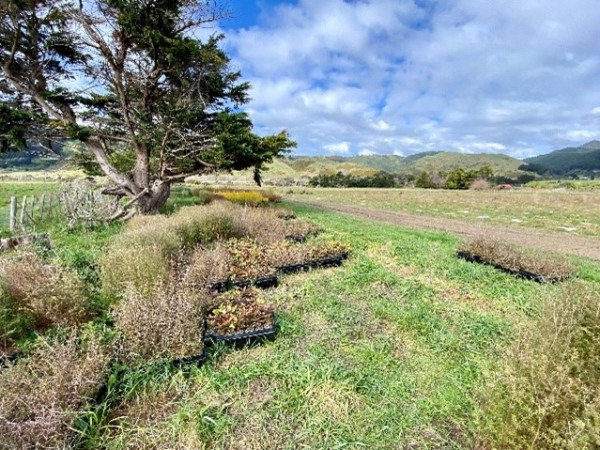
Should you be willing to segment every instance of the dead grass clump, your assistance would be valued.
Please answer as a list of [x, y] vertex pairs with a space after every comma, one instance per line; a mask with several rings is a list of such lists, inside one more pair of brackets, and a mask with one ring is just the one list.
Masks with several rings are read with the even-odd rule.
[[230, 280], [248, 280], [273, 275], [275, 271], [270, 253], [267, 249], [256, 240], [246, 238], [231, 240], [225, 243], [218, 243], [214, 248], [199, 248], [192, 255], [184, 277], [184, 283], [189, 286], [202, 286], [219, 281]]
[[109, 353], [97, 338], [92, 337], [81, 343], [79, 338], [73, 333], [64, 340], [55, 342], [39, 341], [35, 346], [30, 356], [4, 368], [0, 374], [0, 448], [64, 448], [71, 431], [72, 422], [85, 404], [86, 399], [94, 397], [103, 382], [108, 369]]
[[490, 448], [562, 448], [566, 449], [595, 448], [600, 444], [600, 362], [600, 291], [597, 286], [581, 283], [570, 283], [559, 291], [557, 298], [550, 301], [543, 312], [539, 323], [523, 331], [513, 346], [509, 348], [500, 365], [487, 374], [479, 395], [479, 438]]
[[305, 237], [309, 235], [316, 235], [321, 230], [317, 226], [306, 220], [298, 219], [291, 221], [284, 220], [285, 214], [281, 215], [281, 210], [268, 208], [254, 209], [248, 208], [238, 217], [246, 232], [246, 236], [250, 236], [262, 243], [267, 244], [283, 239], [290, 236], [296, 236]]
[[6, 346], [9, 340], [20, 338], [22, 334], [28, 330], [43, 331], [50, 327], [57, 325], [75, 326], [85, 322], [91, 318], [87, 305], [87, 297], [84, 283], [75, 274], [61, 267], [45, 265], [34, 254], [6, 262], [0, 269], [0, 307], [2, 320], [0, 324], [2, 339]]
[[477, 261], [490, 264], [517, 274], [533, 276], [537, 275], [541, 277], [541, 281], [559, 281], [575, 274], [575, 269], [566, 258], [556, 255], [545, 254], [537, 251], [523, 249], [500, 241], [492, 237], [480, 236], [463, 242], [459, 248], [459, 252]]
[[184, 278], [184, 285], [192, 287], [199, 287], [212, 282], [225, 280], [228, 276], [228, 254], [226, 248], [222, 245], [218, 245], [213, 248], [199, 248], [195, 250], [190, 259]]
[[182, 245], [181, 239], [174, 231], [167, 218], [157, 216], [133, 218], [124, 232], [114, 237], [106, 251], [99, 259], [100, 277], [103, 290], [108, 298], [114, 301], [122, 296], [123, 292], [130, 286], [144, 294], [149, 294], [159, 282], [166, 282], [169, 278], [172, 259], [176, 256]]
[[265, 248], [265, 253], [271, 267], [277, 268], [282, 266], [298, 264], [306, 262], [307, 258], [307, 246], [301, 244], [292, 242], [288, 240], [279, 240], [273, 242]]
[[144, 295], [137, 291], [129, 289], [120, 303], [116, 305], [113, 311], [115, 318], [115, 326], [122, 336], [119, 351], [121, 358], [128, 363], [138, 363], [162, 360], [173, 360], [202, 354], [204, 346], [203, 312], [204, 298], [199, 294], [181, 290], [177, 291], [172, 287], [160, 286], [152, 295]]

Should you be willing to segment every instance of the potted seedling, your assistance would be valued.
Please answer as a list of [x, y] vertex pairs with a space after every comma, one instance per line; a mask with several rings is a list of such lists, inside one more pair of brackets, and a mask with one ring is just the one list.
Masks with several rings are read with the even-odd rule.
[[217, 296], [214, 300], [212, 306], [208, 308], [208, 312], [206, 316], [207, 338], [208, 342], [230, 342], [236, 345], [244, 345], [264, 339], [273, 339], [276, 333], [274, 312], [272, 306], [264, 301], [260, 296], [258, 290], [251, 288], [232, 290]]
[[347, 246], [341, 243], [334, 241], [327, 241], [325, 242], [317, 243], [309, 247], [307, 252], [308, 262], [311, 267], [325, 267], [338, 266], [342, 264], [343, 260], [347, 258], [349, 250]]
[[263, 247], [257, 241], [250, 239], [231, 240], [227, 245], [228, 261], [228, 275], [234, 286], [241, 287], [246, 287], [253, 285], [258, 287], [265, 288], [277, 285], [278, 281], [275, 271], [269, 260], [268, 256]]

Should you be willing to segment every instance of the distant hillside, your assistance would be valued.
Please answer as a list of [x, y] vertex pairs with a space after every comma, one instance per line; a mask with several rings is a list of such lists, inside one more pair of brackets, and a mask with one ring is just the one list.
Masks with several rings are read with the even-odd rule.
[[358, 172], [358, 167], [379, 171], [400, 174], [416, 174], [423, 171], [434, 172], [448, 172], [458, 167], [466, 169], [476, 169], [486, 165], [491, 167], [495, 174], [502, 175], [513, 174], [518, 171], [518, 167], [524, 163], [520, 160], [506, 155], [496, 154], [467, 154], [447, 152], [425, 152], [406, 157], [391, 155], [366, 155], [343, 158], [337, 157], [306, 157], [294, 158], [284, 161], [296, 170], [308, 174], [341, 171], [347, 173]]
[[541, 166], [556, 174], [564, 174], [573, 171], [581, 170], [586, 171], [591, 171], [600, 170], [600, 141], [595, 140], [578, 147], [569, 147], [551, 152], [547, 154], [525, 159], [527, 163]]

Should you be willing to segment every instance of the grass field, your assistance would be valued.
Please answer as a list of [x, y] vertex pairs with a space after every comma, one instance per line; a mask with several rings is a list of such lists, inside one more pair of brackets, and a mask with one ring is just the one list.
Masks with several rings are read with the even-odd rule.
[[[212, 350], [206, 366], [186, 372], [165, 368], [127, 374], [105, 403], [90, 413], [85, 431], [87, 448], [218, 448], [237, 449], [294, 448], [470, 448], [494, 435], [494, 428], [480, 418], [489, 413], [481, 408], [487, 384], [506, 360], [505, 350], [526, 331], [537, 329], [544, 306], [563, 294], [563, 287], [519, 280], [488, 267], [468, 263], [454, 257], [458, 239], [449, 235], [410, 231], [387, 225], [362, 222], [329, 213], [300, 208], [298, 212], [326, 228], [328, 234], [348, 243], [354, 251], [350, 261], [341, 268], [286, 277], [282, 285], [268, 294], [277, 306], [279, 333], [276, 341], [256, 348], [235, 351], [221, 347]], [[600, 265], [578, 261], [584, 281], [570, 281], [566, 284], [598, 287]]]
[[380, 209], [465, 220], [474, 223], [487, 223], [508, 226], [533, 228], [553, 232], [561, 232], [584, 236], [600, 236], [600, 215], [597, 208], [600, 203], [600, 192], [596, 191], [585, 192], [573, 191], [529, 190], [499, 191], [459, 191], [408, 189], [346, 189], [324, 188], [295, 188], [285, 190], [287, 198], [300, 200], [329, 202], [334, 203], [365, 206]]
[[[85, 448], [279, 449], [308, 448], [430, 449], [592, 448], [600, 442], [600, 392], [596, 384], [600, 373], [600, 264], [572, 257], [580, 277], [556, 284], [539, 284], [455, 257], [459, 239], [449, 234], [415, 231], [380, 223], [368, 222], [291, 203], [284, 204], [323, 228], [325, 237], [338, 240], [351, 247], [351, 257], [342, 267], [284, 276], [280, 286], [266, 292], [277, 313], [278, 335], [276, 341], [238, 351], [222, 346], [210, 348], [206, 365], [181, 369], [166, 365], [112, 373], [108, 397], [100, 404], [89, 408], [74, 424]], [[552, 219], [589, 215], [592, 207], [581, 199], [571, 204], [572, 197], [540, 195], [532, 210], [532, 193], [495, 193], [318, 189], [297, 197], [344, 202], [373, 202], [382, 207], [406, 207], [401, 200], [441, 214], [446, 200], [456, 209], [470, 201], [475, 205], [493, 201], [522, 214], [552, 208], [556, 215], [539, 213], [539, 228], [551, 229]], [[89, 286], [90, 301], [102, 302], [96, 265], [111, 237], [121, 231], [122, 224], [71, 230], [59, 224], [48, 224], [54, 248], [50, 254], [53, 264], [68, 266]], [[197, 202], [186, 188], [176, 189], [171, 207]], [[486, 206], [491, 222], [493, 211], [493, 206]]]

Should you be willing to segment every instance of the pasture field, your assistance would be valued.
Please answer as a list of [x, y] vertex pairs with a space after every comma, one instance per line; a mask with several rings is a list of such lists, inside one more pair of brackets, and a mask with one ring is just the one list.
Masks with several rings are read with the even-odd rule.
[[[552, 371], [565, 369], [531, 335], [557, 332], [539, 327], [555, 310], [548, 307], [569, 301], [569, 290], [599, 292], [600, 265], [578, 260], [581, 278], [561, 285], [542, 285], [457, 259], [454, 254], [459, 240], [451, 235], [410, 231], [389, 225], [373, 224], [306, 208], [296, 208], [298, 213], [325, 227], [327, 233], [352, 247], [352, 259], [340, 268], [285, 277], [281, 286], [268, 292], [278, 311], [279, 334], [275, 342], [244, 350], [213, 348], [206, 366], [183, 371], [166, 367], [128, 374], [105, 402], [89, 412], [88, 426], [83, 428], [86, 446], [115, 449], [140, 447], [257, 449], [272, 448], [474, 448], [475, 444], [487, 448], [522, 448], [541, 440], [546, 445], [555, 438], [559, 448], [584, 448], [599, 431], [577, 413], [577, 407], [588, 408], [595, 401], [582, 392], [551, 392], [558, 380]], [[545, 364], [526, 364], [532, 373], [522, 373], [515, 351], [524, 356], [532, 352]], [[566, 429], [580, 419], [584, 432], [564, 438]], [[540, 412], [544, 402], [536, 397], [548, 394], [554, 410]], [[561, 440], [550, 433], [563, 426]], [[545, 343], [550, 335], [540, 335]]]
[[[264, 292], [276, 309], [278, 334], [275, 341], [238, 351], [220, 344], [208, 350], [208, 361], [200, 367], [177, 368], [167, 364], [122, 372], [112, 369], [107, 397], [99, 404], [90, 406], [73, 424], [82, 448], [280, 449], [311, 448], [427, 449], [595, 448], [600, 442], [600, 390], [596, 382], [600, 374], [600, 263], [571, 257], [580, 277], [555, 284], [542, 284], [517, 278], [492, 268], [456, 258], [459, 238], [450, 234], [409, 230], [393, 225], [370, 222], [293, 203], [282, 204], [323, 228], [322, 238], [339, 240], [351, 249], [351, 256], [341, 267], [283, 276], [280, 285]], [[47, 225], [54, 247], [48, 256], [55, 265], [72, 268], [87, 285], [91, 301], [102, 304], [102, 291], [95, 268], [112, 237], [122, 232], [122, 224], [84, 229], [67, 229], [58, 223]], [[187, 189], [177, 189], [172, 206], [195, 203]], [[318, 189], [313, 196], [336, 191]], [[97, 321], [88, 327], [101, 328]]]
[[356, 205], [385, 210], [396, 211], [428, 216], [458, 219], [473, 223], [532, 228], [557, 233], [573, 234], [583, 236], [600, 236], [600, 191], [568, 191], [527, 189], [507, 191], [479, 191], [404, 189], [295, 188], [286, 189], [279, 188], [280, 192], [285, 192], [287, 198], [300, 201], [325, 202], [347, 205]]

